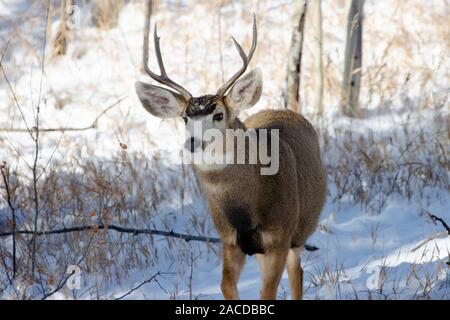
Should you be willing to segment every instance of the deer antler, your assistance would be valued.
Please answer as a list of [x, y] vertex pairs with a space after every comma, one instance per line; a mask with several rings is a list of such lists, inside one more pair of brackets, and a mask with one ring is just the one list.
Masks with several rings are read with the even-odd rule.
[[150, 30], [150, 19], [151, 13], [152, 1], [150, 0], [148, 4], [145, 20], [144, 41], [143, 60], [144, 68], [147, 73], [152, 79], [173, 89], [180, 93], [187, 102], [193, 97], [190, 93], [180, 85], [176, 83], [168, 77], [166, 72], [162, 58], [159, 41], [160, 39], [157, 34], [157, 27], [155, 22], [154, 37], [155, 52], [161, 74], [161, 75], [156, 74], [149, 68], [148, 63], [149, 54], [148, 53], [149, 36]]
[[217, 96], [223, 97], [226, 93], [231, 87], [245, 72], [252, 58], [256, 48], [257, 42], [257, 35], [256, 16], [257, 15], [253, 14], [253, 35], [252, 46], [248, 55], [246, 55], [241, 46], [235, 39], [233, 36], [232, 39], [237, 50], [239, 54], [243, 61], [243, 65], [240, 70], [223, 85], [217, 92]]

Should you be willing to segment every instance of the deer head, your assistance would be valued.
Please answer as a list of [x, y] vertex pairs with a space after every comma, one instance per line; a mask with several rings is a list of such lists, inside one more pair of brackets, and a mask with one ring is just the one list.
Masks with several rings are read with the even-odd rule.
[[232, 37], [234, 44], [243, 62], [242, 66], [215, 94], [203, 95], [199, 97], [193, 97], [191, 93], [168, 77], [163, 62], [160, 46], [160, 39], [157, 34], [157, 27], [155, 23], [154, 32], [154, 43], [156, 56], [161, 75], [152, 72], [148, 65], [148, 51], [150, 20], [150, 5], [146, 17], [144, 36], [144, 48], [143, 59], [145, 72], [154, 80], [174, 90], [139, 82], [136, 83], [136, 92], [144, 108], [151, 114], [160, 118], [170, 118], [179, 117], [183, 118], [190, 136], [185, 145], [189, 151], [195, 152], [202, 148], [206, 148], [202, 136], [197, 136], [194, 127], [201, 126], [203, 132], [209, 129], [215, 129], [221, 131], [224, 135], [226, 129], [232, 128], [236, 125], [237, 117], [241, 111], [254, 106], [260, 98], [262, 90], [262, 77], [260, 69], [253, 70], [241, 78], [247, 69], [255, 51], [257, 43], [257, 35], [256, 18], [253, 14], [253, 36], [252, 47], [247, 55], [239, 43]]

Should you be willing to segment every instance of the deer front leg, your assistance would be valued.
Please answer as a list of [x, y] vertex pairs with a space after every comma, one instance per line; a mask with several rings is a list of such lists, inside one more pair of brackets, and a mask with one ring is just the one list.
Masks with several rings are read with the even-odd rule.
[[293, 300], [301, 300], [303, 296], [303, 270], [301, 266], [301, 262], [300, 258], [301, 248], [291, 248], [289, 252], [287, 259], [287, 267], [291, 290], [291, 295]]
[[261, 292], [261, 299], [266, 300], [275, 300], [278, 286], [285, 266], [289, 248], [285, 246], [279, 246], [269, 249], [265, 254], [262, 260], [263, 266], [263, 286]]
[[237, 288], [237, 284], [241, 272], [245, 262], [245, 255], [238, 246], [232, 245], [224, 244], [223, 251], [223, 270], [221, 288], [224, 298], [228, 300], [235, 300], [239, 299], [239, 294]]

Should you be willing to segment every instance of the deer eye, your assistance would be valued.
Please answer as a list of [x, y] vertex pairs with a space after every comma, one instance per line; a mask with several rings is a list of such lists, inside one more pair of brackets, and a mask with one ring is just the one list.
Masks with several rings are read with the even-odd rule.
[[188, 118], [187, 117], [183, 117], [183, 119], [185, 123], [186, 125], [188, 121]]
[[213, 121], [222, 121], [223, 119], [223, 113], [217, 113], [219, 114], [215, 114], [213, 117]]

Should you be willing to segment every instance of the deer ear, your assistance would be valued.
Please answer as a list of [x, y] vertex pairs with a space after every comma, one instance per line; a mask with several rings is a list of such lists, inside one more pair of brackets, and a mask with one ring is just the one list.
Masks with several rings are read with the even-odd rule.
[[187, 104], [184, 98], [180, 95], [176, 93], [166, 89], [156, 86], [151, 85], [141, 82], [137, 82], [135, 85], [137, 94], [141, 102], [143, 107], [151, 114], [157, 117], [162, 118], [169, 118], [174, 117], [181, 116]]
[[259, 100], [261, 96], [262, 92], [263, 82], [262, 77], [262, 73], [260, 68], [256, 68], [237, 81], [233, 86], [230, 91], [225, 98], [226, 104], [237, 111], [241, 111], [249, 108], [255, 105]]

